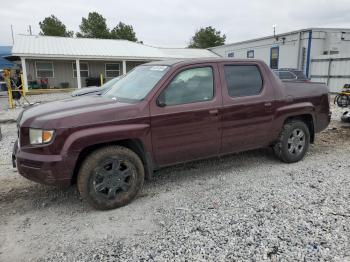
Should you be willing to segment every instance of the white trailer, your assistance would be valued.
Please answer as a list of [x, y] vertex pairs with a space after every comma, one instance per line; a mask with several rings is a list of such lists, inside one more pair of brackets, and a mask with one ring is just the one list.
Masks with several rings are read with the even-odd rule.
[[331, 92], [339, 92], [345, 84], [350, 84], [350, 54], [347, 56], [342, 56], [338, 55], [330, 56], [320, 56], [316, 57], [311, 60], [311, 77], [312, 81], [322, 82], [326, 83], [329, 88]]
[[[324, 72], [317, 73], [318, 71], [314, 69], [322, 65], [316, 65], [316, 59], [320, 59], [320, 56], [336, 57], [343, 57], [350, 53], [350, 29], [330, 28], [311, 28], [255, 39], [209, 48], [213, 52], [223, 57], [240, 58], [251, 58], [260, 59], [266, 62], [272, 69], [285, 68], [296, 68], [302, 70], [306, 75], [314, 80], [318, 80], [327, 82], [327, 74]], [[339, 90], [334, 86], [339, 86], [334, 79], [338, 79], [340, 83], [344, 82], [346, 77], [341, 79], [333, 76], [339, 75], [343, 75], [343, 72], [350, 70], [349, 64], [342, 61], [341, 65], [332, 65], [335, 69], [331, 70], [343, 70], [341, 71], [332, 71], [328, 81], [333, 90]], [[344, 74], [349, 77], [350, 73]]]

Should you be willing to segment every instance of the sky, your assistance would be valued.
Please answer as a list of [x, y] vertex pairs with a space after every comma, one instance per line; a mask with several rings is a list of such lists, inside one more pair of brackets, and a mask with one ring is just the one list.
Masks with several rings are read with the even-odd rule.
[[40, 30], [38, 23], [46, 17], [53, 14], [65, 24], [68, 30], [79, 31], [79, 26], [83, 17], [87, 17], [89, 12], [95, 11], [101, 14], [106, 18], [108, 27], [112, 28], [120, 21], [133, 26], [138, 39], [149, 45], [164, 47], [184, 47], [188, 45], [193, 34], [201, 27], [212, 26], [226, 35], [226, 43], [231, 43], [269, 35], [273, 34], [273, 25], [277, 25], [276, 29], [277, 33], [312, 27], [333, 27], [350, 28], [350, 0], [262, 0], [143, 0], [64, 0], [22, 0], [10, 1], [0, 0], [0, 45], [12, 45], [11, 25], [13, 25], [14, 34], [29, 34], [28, 26], [31, 25], [33, 34], [39, 34]]

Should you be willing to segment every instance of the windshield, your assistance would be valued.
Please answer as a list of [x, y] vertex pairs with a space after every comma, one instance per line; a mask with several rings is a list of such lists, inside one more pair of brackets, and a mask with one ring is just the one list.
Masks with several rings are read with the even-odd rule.
[[145, 97], [165, 74], [169, 70], [168, 66], [143, 65], [135, 68], [130, 72], [114, 84], [114, 86], [102, 95], [109, 98], [113, 98], [117, 100], [133, 100], [139, 101], [145, 98]]
[[100, 87], [104, 88], [109, 88], [113, 86], [121, 77], [122, 76], [117, 76], [119, 77], [116, 77], [108, 81]]

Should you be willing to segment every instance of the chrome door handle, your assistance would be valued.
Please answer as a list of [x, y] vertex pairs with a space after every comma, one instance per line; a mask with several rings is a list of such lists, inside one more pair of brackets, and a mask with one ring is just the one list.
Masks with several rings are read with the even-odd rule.
[[214, 110], [209, 110], [209, 114], [214, 115], [218, 115], [218, 109], [212, 109]]
[[271, 113], [273, 111], [272, 104], [271, 102], [265, 102], [264, 104], [265, 108], [265, 112]]

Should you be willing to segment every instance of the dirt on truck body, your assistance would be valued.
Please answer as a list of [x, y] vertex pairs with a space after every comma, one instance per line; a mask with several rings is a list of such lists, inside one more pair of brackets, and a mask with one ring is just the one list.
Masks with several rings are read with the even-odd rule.
[[93, 207], [100, 209], [109, 209], [122, 206], [132, 201], [141, 189], [145, 178], [150, 177], [155, 169], [179, 163], [258, 148], [272, 146], [277, 156], [284, 162], [291, 163], [302, 159], [313, 141], [316, 133], [326, 129], [330, 120], [328, 89], [324, 84], [318, 83], [292, 82], [285, 83], [280, 81], [264, 62], [257, 60], [200, 59], [196, 60], [175, 60], [148, 63], [137, 67], [120, 80], [108, 91], [101, 95], [67, 99], [31, 107], [23, 112], [18, 120], [18, 142], [14, 147], [13, 162], [22, 176], [37, 182], [50, 185], [69, 185], [76, 182], [80, 193]]

